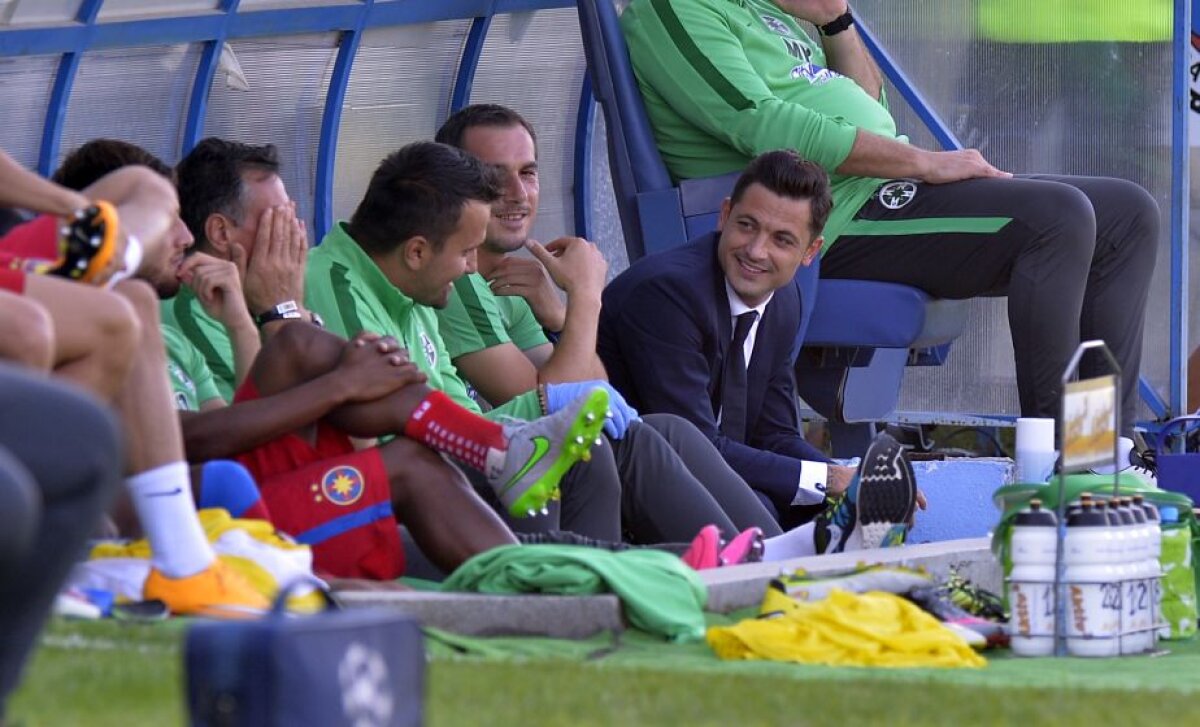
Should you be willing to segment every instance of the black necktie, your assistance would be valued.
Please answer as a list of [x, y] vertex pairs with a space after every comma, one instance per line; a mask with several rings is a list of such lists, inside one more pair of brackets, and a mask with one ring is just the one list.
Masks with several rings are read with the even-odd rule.
[[744, 443], [746, 434], [747, 382], [747, 367], [743, 349], [747, 337], [758, 315], [755, 310], [738, 315], [730, 348], [726, 356], [722, 377], [721, 398], [721, 415], [720, 430], [726, 437]]

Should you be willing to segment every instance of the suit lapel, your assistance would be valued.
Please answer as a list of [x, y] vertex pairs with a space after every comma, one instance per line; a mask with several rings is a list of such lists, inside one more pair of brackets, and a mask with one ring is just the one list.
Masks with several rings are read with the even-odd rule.
[[717, 249], [719, 234], [714, 232], [694, 243], [708, 247], [707, 261], [708, 285], [710, 292], [708, 299], [715, 302], [710, 310], [713, 320], [714, 337], [713, 348], [714, 355], [710, 361], [710, 383], [709, 392], [714, 416], [719, 412], [721, 397], [721, 380], [733, 333], [729, 302], [725, 286], [725, 278], [717, 256]]

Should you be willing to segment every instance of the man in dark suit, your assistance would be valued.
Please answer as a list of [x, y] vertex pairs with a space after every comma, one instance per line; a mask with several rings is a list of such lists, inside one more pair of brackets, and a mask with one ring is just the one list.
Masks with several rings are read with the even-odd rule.
[[832, 206], [826, 172], [789, 150], [765, 153], [751, 162], [722, 207], [717, 230], [683, 247], [647, 257], [630, 267], [604, 290], [598, 348], [611, 382], [639, 412], [670, 412], [688, 419], [710, 438], [732, 468], [784, 517], [798, 507], [820, 505], [829, 496], [846, 495], [840, 508], [826, 508], [835, 530], [832, 534], [818, 521], [817, 552], [825, 552], [823, 538], [846, 539], [858, 521], [865, 548], [900, 539], [918, 498], [912, 472], [898, 445], [886, 435], [868, 449], [860, 482], [849, 468], [839, 467], [805, 441], [799, 429], [791, 351], [799, 327], [802, 301], [792, 280], [799, 268], [812, 262], [822, 247], [821, 231]]

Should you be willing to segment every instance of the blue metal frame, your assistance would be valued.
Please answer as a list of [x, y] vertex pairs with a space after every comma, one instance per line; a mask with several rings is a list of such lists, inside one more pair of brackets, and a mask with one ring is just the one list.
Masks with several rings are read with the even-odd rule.
[[490, 28], [492, 15], [475, 18], [468, 33], [463, 49], [450, 102], [450, 115], [456, 112], [469, 104], [475, 75], [487, 35]]
[[[54, 171], [60, 151], [62, 129], [72, 88], [84, 50], [80, 47], [64, 53], [59, 63], [47, 108], [38, 160], [38, 172], [44, 176], [49, 176]], [[86, 29], [93, 27], [104, 0], [83, 0], [77, 12], [76, 21]]]
[[581, 86], [574, 139], [573, 179], [574, 195], [574, 212], [575, 234], [586, 239], [592, 239], [592, 216], [590, 203], [592, 196], [591, 171], [595, 115], [595, 104], [590, 74], [584, 72]]
[[[47, 107], [37, 165], [42, 175], [52, 173], [61, 149], [61, 137], [73, 84], [84, 52], [107, 48], [192, 43], [205, 43], [191, 93], [180, 151], [186, 155], [202, 135], [210, 89], [224, 42], [229, 39], [329, 32], [343, 33], [322, 121], [314, 204], [314, 230], [320, 234], [331, 223], [333, 172], [341, 107], [361, 33], [368, 28], [457, 19], [474, 18], [451, 100], [452, 110], [466, 104], [491, 17], [495, 14], [574, 7], [574, 0], [440, 0], [436, 2], [397, 2], [356, 4], [239, 12], [239, 0], [222, 0], [217, 10], [192, 16], [97, 23], [103, 0], [83, 0], [71, 26], [0, 29], [0, 56], [61, 54]], [[1176, 34], [1173, 50], [1172, 171], [1170, 326], [1171, 330], [1169, 395], [1165, 402], [1143, 377], [1140, 388], [1143, 397], [1157, 417], [1183, 411], [1186, 399], [1188, 272], [1188, 195], [1187, 134], [1188, 109], [1187, 49], [1193, 17], [1192, 0], [1174, 0]], [[859, 33], [885, 74], [944, 149], [960, 149], [961, 143], [860, 18]], [[575, 144], [575, 207], [577, 232], [590, 233], [590, 157], [594, 115], [586, 78], [578, 111]]]
[[356, 28], [343, 32], [338, 53], [329, 83], [319, 136], [314, 189], [313, 232], [317, 240], [322, 239], [333, 223], [333, 192], [336, 155], [342, 110], [353, 64], [360, 42], [366, 20], [376, 0], [363, 0]]
[[1188, 47], [1192, 30], [1192, 8], [1188, 0], [1174, 0], [1175, 34], [1173, 48], [1172, 119], [1171, 276], [1170, 323], [1171, 336], [1169, 356], [1170, 366], [1170, 404], [1173, 412], [1180, 413], [1186, 410], [1188, 320], [1188, 284], [1189, 270], [1188, 231], [1190, 197], [1189, 193], [1188, 142], [1189, 89], [1187, 69]]
[[1139, 378], [1139, 391], [1142, 399], [1147, 405], [1155, 419], [1165, 419], [1170, 417], [1172, 409], [1170, 404], [1163, 399], [1144, 376]]
[[[129, 47], [210, 41], [219, 37], [240, 38], [345, 31], [359, 28], [361, 5], [339, 5], [240, 12], [228, 17], [223, 11], [188, 16], [99, 23], [80, 20], [79, 24], [63, 27], [15, 28], [0, 31], [0, 56], [31, 55], [74, 52], [115, 47]], [[368, 28], [480, 17], [498, 14], [574, 7], [574, 0], [440, 0], [436, 3], [408, 1], [375, 4], [360, 26]], [[100, 0], [87, 0], [87, 4]]]
[[186, 156], [200, 140], [203, 134], [203, 130], [212, 83], [218, 65], [226, 34], [241, 0], [223, 0], [217, 9], [225, 13], [225, 21], [223, 31], [216, 37], [206, 42], [199, 62], [190, 97], [183, 136], [181, 140], [180, 158]]

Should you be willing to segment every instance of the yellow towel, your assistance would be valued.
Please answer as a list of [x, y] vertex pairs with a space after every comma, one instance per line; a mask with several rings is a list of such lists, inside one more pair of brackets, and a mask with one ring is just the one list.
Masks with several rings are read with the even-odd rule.
[[835, 589], [825, 600], [808, 603], [797, 602], [769, 588], [763, 611], [777, 614], [772, 617], [748, 619], [730, 627], [712, 627], [707, 632], [707, 641], [720, 658], [730, 660], [760, 659], [837, 666], [920, 667], [983, 667], [987, 664], [963, 639], [944, 627], [936, 619], [902, 597], [879, 591], [855, 594]]
[[[295, 542], [275, 529], [268, 521], [234, 519], [224, 509], [205, 509], [199, 511], [199, 521], [218, 557], [270, 600], [275, 598], [281, 586], [305, 575], [312, 576], [312, 556], [310, 547]], [[92, 548], [88, 560], [78, 565], [72, 575], [71, 585], [109, 590], [118, 596], [118, 600], [136, 601], [141, 599], [142, 587], [149, 571], [151, 552], [148, 539], [129, 542], [102, 542]], [[288, 600], [289, 611], [314, 612], [324, 609], [324, 599], [311, 584], [304, 584], [293, 591]]]

